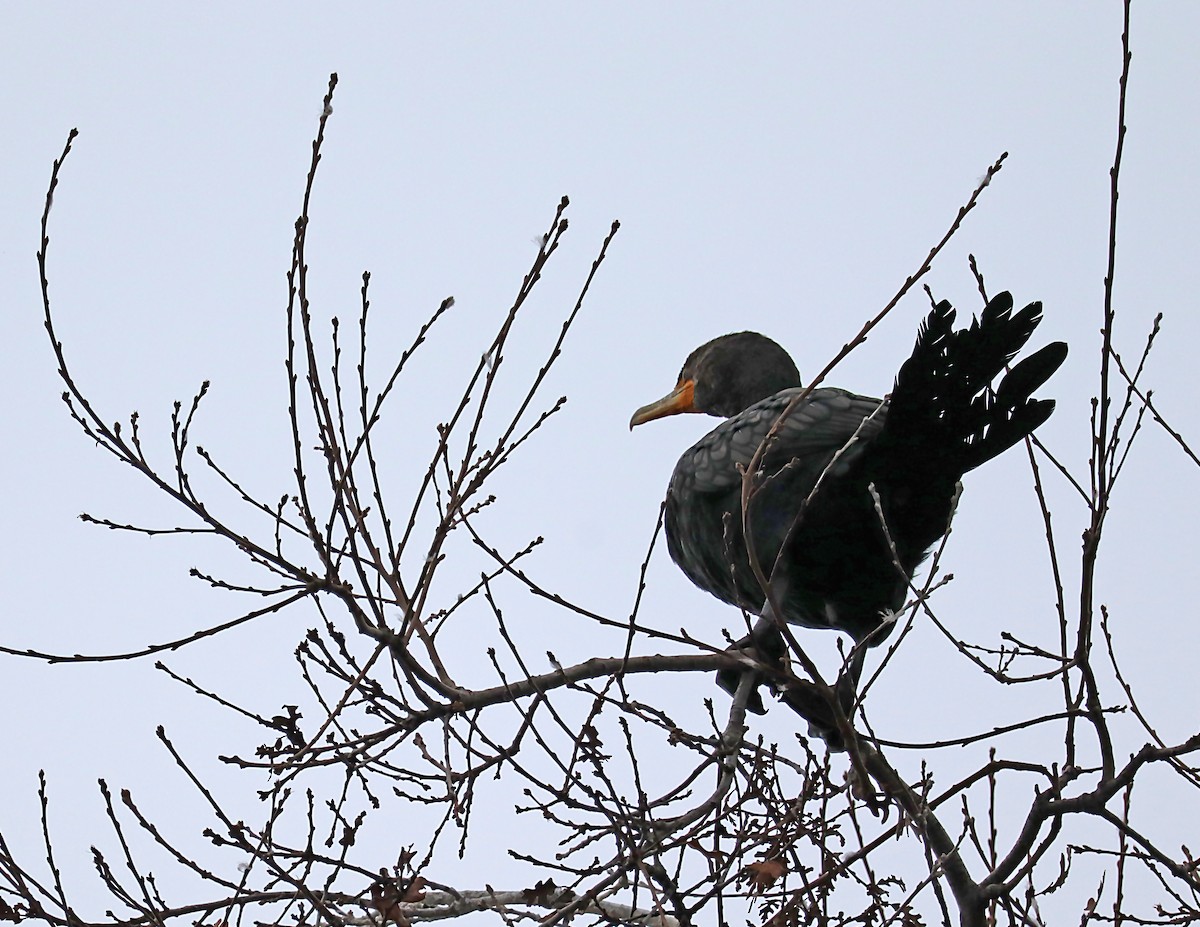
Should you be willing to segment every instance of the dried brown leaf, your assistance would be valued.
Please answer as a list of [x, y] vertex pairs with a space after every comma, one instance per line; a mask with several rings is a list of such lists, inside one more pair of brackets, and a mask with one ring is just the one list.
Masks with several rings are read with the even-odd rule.
[[759, 861], [748, 864], [742, 874], [750, 883], [751, 893], [761, 893], [775, 884], [787, 871], [786, 865], [780, 858]]

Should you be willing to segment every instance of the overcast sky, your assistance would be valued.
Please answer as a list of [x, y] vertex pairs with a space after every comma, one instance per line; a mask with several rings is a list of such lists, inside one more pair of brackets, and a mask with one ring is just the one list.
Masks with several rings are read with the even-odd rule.
[[[228, 563], [204, 543], [121, 536], [79, 523], [79, 512], [166, 525], [178, 518], [128, 471], [101, 455], [67, 418], [42, 322], [36, 272], [37, 226], [49, 170], [72, 126], [81, 131], [54, 203], [50, 274], [60, 334], [81, 384], [111, 421], [139, 409], [151, 446], [164, 452], [171, 403], [213, 380], [200, 438], [269, 499], [288, 490], [282, 326], [292, 231], [328, 73], [341, 76], [314, 202], [309, 249], [316, 317], [354, 316], [362, 270], [373, 272], [374, 350], [393, 358], [445, 295], [458, 303], [421, 358], [392, 419], [398, 493], [426, 458], [431, 437], [510, 302], [562, 195], [569, 195], [571, 227], [507, 359], [536, 370], [613, 219], [623, 224], [546, 393], [569, 396], [568, 406], [505, 477], [491, 530], [508, 544], [545, 534], [536, 572], [591, 608], [624, 617], [671, 467], [712, 422], [683, 416], [627, 432], [630, 411], [667, 391], [691, 347], [730, 330], [759, 329], [790, 348], [803, 374], [815, 372], [914, 272], [990, 163], [1006, 150], [1010, 159], [928, 279], [935, 292], [971, 312], [979, 303], [965, 255], [975, 253], [991, 288], [1046, 303], [1036, 341], [1068, 340], [1072, 356], [1046, 389], [1060, 407], [1041, 435], [1081, 476], [1086, 463], [1088, 399], [1095, 391], [1120, 54], [1120, 11], [1116, 3], [945, 4], [191, 4], [4, 4], [0, 77], [7, 91], [0, 165], [0, 431], [7, 441], [2, 467], [0, 644], [62, 652], [112, 652], [170, 639], [235, 615], [242, 604], [187, 579], [188, 566]], [[1136, 5], [1116, 288], [1119, 350], [1135, 356], [1157, 311], [1167, 318], [1147, 379], [1174, 428], [1197, 436], [1195, 264], [1199, 242], [1200, 6], [1185, 1]], [[160, 796], [159, 809], [196, 807], [151, 734], [163, 722], [195, 759], [252, 749], [254, 730], [230, 726], [150, 666], [51, 666], [6, 658], [0, 665], [8, 747], [0, 753], [0, 830], [34, 839], [36, 769], [48, 768], [60, 823], [70, 824], [84, 872], [86, 843], [104, 839], [94, 779]], [[1135, 451], [1109, 523], [1101, 589], [1144, 702], [1171, 737], [1195, 732], [1195, 471], [1160, 431], [1150, 426]], [[939, 602], [954, 627], [1056, 640], [1042, 534], [1024, 456], [1016, 452], [970, 476], [947, 559], [957, 578]], [[933, 632], [917, 631], [881, 683], [872, 716], [882, 737], [919, 740], [974, 731], [981, 703], [996, 720], [1022, 717], [1028, 696], [990, 685], [964, 698], [968, 668]], [[313, 617], [295, 613], [173, 656], [171, 666], [271, 710], [287, 699], [289, 653]], [[829, 381], [869, 394], [886, 393], [929, 303], [915, 291]], [[660, 550], [651, 567], [648, 612], [716, 639], [737, 614], [689, 585]], [[1050, 490], [1070, 579], [1086, 514], [1060, 484]], [[578, 629], [556, 625], [543, 631], [563, 660], [581, 658]], [[681, 700], [708, 697], [708, 680], [689, 676]], [[777, 739], [793, 721], [777, 713], [758, 723]]]

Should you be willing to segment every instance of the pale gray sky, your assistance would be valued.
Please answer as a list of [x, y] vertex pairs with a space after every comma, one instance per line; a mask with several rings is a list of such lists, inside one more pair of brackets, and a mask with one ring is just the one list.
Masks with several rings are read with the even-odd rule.
[[[119, 536], [77, 522], [79, 511], [168, 525], [176, 517], [134, 477], [92, 448], [65, 414], [41, 320], [34, 256], [44, 185], [70, 127], [81, 130], [54, 207], [50, 275], [61, 336], [81, 383], [111, 420], [138, 408], [152, 445], [164, 452], [170, 402], [213, 380], [199, 439], [270, 499], [289, 489], [281, 354], [285, 276], [313, 131], [330, 70], [341, 76], [313, 208], [310, 252], [317, 318], [355, 313], [361, 271], [373, 271], [374, 348], [379, 359], [394, 357], [444, 295], [458, 302], [417, 367], [420, 383], [394, 411], [397, 493], [423, 464], [430, 437], [510, 301], [562, 194], [571, 196], [571, 230], [507, 359], [514, 367], [539, 363], [614, 217], [623, 225], [548, 389], [571, 399], [559, 418], [500, 482], [505, 494], [489, 525], [497, 540], [549, 539], [533, 571], [594, 609], [624, 617], [667, 478], [678, 454], [713, 423], [683, 416], [628, 434], [629, 412], [666, 391], [691, 347], [727, 330], [758, 328], [790, 348], [803, 373], [818, 370], [919, 264], [992, 160], [1008, 150], [1008, 163], [928, 278], [936, 293], [971, 311], [979, 305], [965, 255], [975, 253], [992, 289], [1046, 303], [1038, 340], [1066, 339], [1073, 353], [1046, 391], [1061, 403], [1041, 437], [1081, 474], [1087, 460], [1087, 401], [1094, 391], [1121, 43], [1117, 3], [575, 5], [6, 3], [0, 41], [0, 79], [6, 88], [0, 219], [2, 502], [0, 644], [65, 652], [123, 651], [235, 615], [241, 603], [186, 578], [189, 565], [218, 568], [230, 560], [204, 543]], [[94, 780], [130, 786], [183, 824], [196, 803], [151, 736], [161, 722], [199, 763], [258, 742], [143, 663], [109, 667], [49, 666], [6, 658], [0, 668], [8, 748], [0, 753], [0, 830], [34, 839], [36, 769], [49, 769], [59, 824], [81, 845], [68, 870], [87, 872], [86, 844], [105, 837]], [[1120, 350], [1136, 356], [1155, 312], [1167, 314], [1148, 380], [1175, 428], [1197, 436], [1195, 352], [1200, 332], [1192, 270], [1200, 242], [1198, 5], [1160, 2], [1136, 4], [1117, 281]], [[1195, 731], [1195, 470], [1153, 427], [1140, 441], [1111, 517], [1101, 590], [1145, 705], [1174, 737]], [[1034, 641], [1056, 636], [1041, 528], [1021, 453], [971, 475], [947, 557], [957, 580], [940, 598], [940, 612], [960, 628], [1007, 629]], [[881, 683], [872, 715], [882, 736], [918, 740], [974, 731], [982, 710], [999, 721], [1023, 716], [1031, 694], [981, 684], [935, 633], [917, 631]], [[271, 710], [292, 648], [312, 619], [296, 613], [173, 656], [171, 666]], [[829, 381], [875, 395], [887, 390], [928, 303], [915, 292]], [[715, 639], [737, 614], [690, 586], [661, 551], [651, 568], [647, 612]], [[1060, 542], [1072, 578], [1084, 510], [1054, 484]], [[586, 656], [589, 637], [560, 624], [538, 630], [563, 661]], [[476, 868], [463, 882], [521, 880], [499, 859], [495, 874]], [[794, 720], [777, 712], [758, 723], [782, 738]], [[708, 680], [689, 676], [682, 701], [708, 697]], [[1163, 807], [1165, 844], [1185, 840]]]

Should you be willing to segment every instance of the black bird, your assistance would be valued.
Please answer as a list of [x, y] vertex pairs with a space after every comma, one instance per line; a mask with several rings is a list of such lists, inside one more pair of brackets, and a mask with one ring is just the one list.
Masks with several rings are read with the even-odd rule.
[[[1066, 344], [1049, 344], [1012, 368], [994, 390], [991, 384], [1024, 345], [1042, 318], [1040, 302], [1015, 312], [1009, 293], [994, 297], [969, 327], [954, 331], [955, 311], [948, 302], [938, 302], [920, 328], [914, 350], [901, 367], [889, 398], [876, 399], [833, 388], [818, 388], [794, 406], [802, 391], [796, 365], [780, 345], [754, 331], [724, 335], [697, 348], [687, 359], [671, 394], [634, 412], [629, 427], [679, 412], [702, 412], [727, 418], [679, 458], [666, 498], [665, 527], [670, 556], [693, 583], [722, 600], [761, 616], [753, 634], [738, 646], [754, 646], [771, 661], [782, 657], [783, 643], [750, 564], [742, 515], [743, 472], [767, 439], [755, 476], [746, 523], [763, 574], [769, 578], [784, 621], [799, 626], [835, 629], [849, 634], [855, 645], [838, 693], [843, 709], [851, 709], [866, 648], [882, 642], [893, 626], [892, 616], [903, 606], [912, 574], [948, 528], [961, 476], [1027, 437], [1052, 414], [1055, 402], [1030, 398], [1066, 359]], [[790, 703], [834, 748], [842, 745], [828, 702], [815, 705], [793, 685]], [[740, 675], [722, 673], [721, 685], [732, 691]], [[761, 714], [762, 702], [755, 690], [748, 706]]]

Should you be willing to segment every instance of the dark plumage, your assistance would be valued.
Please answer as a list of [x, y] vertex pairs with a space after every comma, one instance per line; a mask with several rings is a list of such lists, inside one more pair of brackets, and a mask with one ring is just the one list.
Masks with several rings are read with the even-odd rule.
[[[747, 519], [761, 568], [772, 579], [784, 620], [792, 624], [845, 631], [859, 645], [842, 691], [844, 707], [851, 705], [865, 647], [878, 644], [892, 628], [888, 616], [902, 607], [912, 574], [947, 528], [960, 477], [1030, 435], [1053, 412], [1054, 401], [1030, 398], [1065, 360], [1066, 344], [1049, 344], [1012, 368], [993, 392], [990, 385], [1027, 341], [1042, 318], [1040, 302], [1013, 313], [1011, 296], [1005, 292], [991, 300], [970, 327], [954, 331], [955, 310], [943, 300], [921, 325], [912, 355], [901, 367], [890, 397], [880, 400], [833, 388], [816, 388], [780, 422], [780, 415], [802, 391], [795, 363], [778, 344], [752, 331], [717, 337], [690, 354], [672, 394], [635, 412], [630, 426], [680, 412], [700, 412], [729, 417], [682, 455], [673, 472], [666, 502], [665, 525], [670, 556], [696, 585], [725, 601], [763, 616], [753, 642], [772, 656], [782, 652], [774, 621], [764, 611], [764, 594], [750, 567], [743, 527], [741, 473], [778, 420], [777, 431], [762, 459]], [[834, 744], [830, 715], [795, 706]], [[895, 552], [894, 557], [870, 491], [875, 487]], [[721, 681], [728, 688], [737, 683], [735, 675]], [[763, 710], [755, 694], [750, 707]]]

